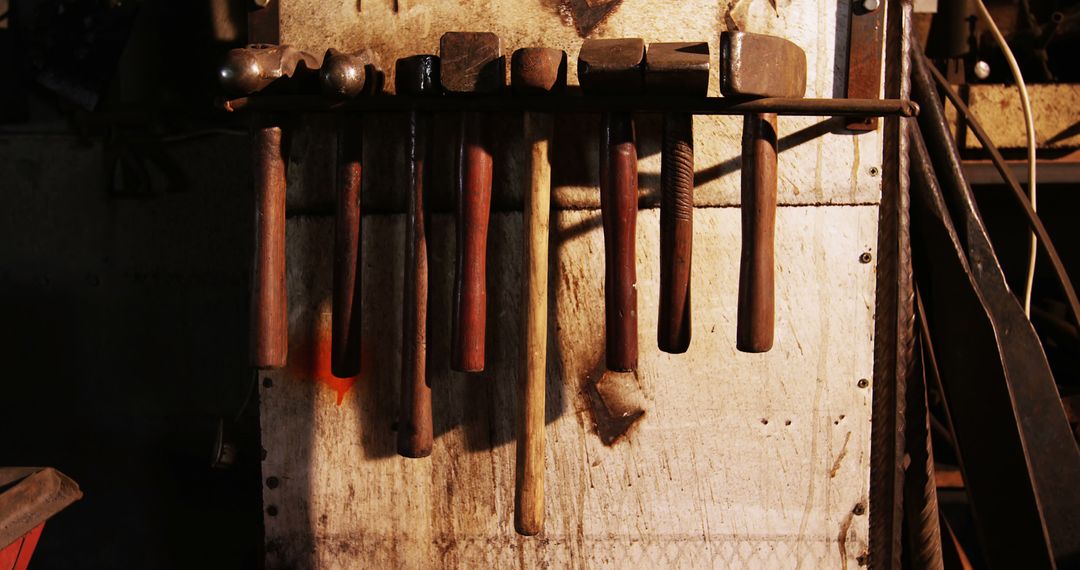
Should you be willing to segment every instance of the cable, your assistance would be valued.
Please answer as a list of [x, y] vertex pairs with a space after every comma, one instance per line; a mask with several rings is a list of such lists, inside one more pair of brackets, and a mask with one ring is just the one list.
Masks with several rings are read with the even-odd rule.
[[[1031, 105], [1027, 89], [1017, 62], [1003, 35], [992, 18], [983, 0], [974, 0], [979, 13], [1000, 47], [1005, 56], [1019, 91], [1023, 109], [1027, 134], [1028, 158], [1028, 195], [1033, 211], [1037, 211], [1036, 188], [1036, 152], [1035, 133]], [[1029, 259], [1025, 283], [1023, 305], [1025, 314], [1030, 319], [1032, 289], [1036, 264], [1037, 244], [1035, 233], [1030, 232]]]
[[966, 121], [967, 125], [988, 152], [993, 163], [1025, 214], [1029, 226], [1035, 234], [1057, 277], [1071, 312], [1076, 322], [1080, 324], [1080, 301], [1055, 246], [1039, 216], [1031, 206], [1018, 181], [1008, 167], [1003, 157], [986, 132], [979, 121], [944, 77], [923, 55], [918, 55], [924, 59], [927, 69], [938, 86]]

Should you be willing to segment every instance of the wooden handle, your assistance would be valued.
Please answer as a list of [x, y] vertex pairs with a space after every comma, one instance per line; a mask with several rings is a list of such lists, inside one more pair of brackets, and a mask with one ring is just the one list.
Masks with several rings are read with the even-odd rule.
[[483, 129], [482, 115], [473, 111], [461, 114], [460, 137], [457, 152], [457, 257], [454, 304], [451, 368], [465, 372], [478, 372], [484, 370], [486, 313], [486, 245], [490, 210], [493, 160]]
[[524, 263], [523, 296], [525, 308], [522, 373], [523, 384], [522, 401], [517, 447], [515, 508], [515, 529], [522, 535], [534, 535], [542, 531], [544, 520], [544, 477], [545, 467], [544, 448], [547, 332], [547, 284], [551, 173], [547, 147], [552, 135], [552, 119], [550, 115], [525, 113], [525, 140], [531, 143], [531, 184], [524, 195]]
[[426, 215], [424, 201], [424, 183], [430, 171], [430, 117], [413, 111], [410, 115], [408, 151], [411, 187], [407, 195], [405, 251], [404, 300], [402, 331], [403, 344], [402, 351], [401, 406], [398, 428], [398, 452], [401, 456], [416, 458], [430, 456], [433, 445], [433, 432], [431, 391], [426, 374], [428, 287], [428, 263]]
[[333, 375], [342, 378], [354, 377], [360, 373], [361, 298], [360, 252], [361, 218], [362, 133], [360, 121], [354, 116], [342, 118], [337, 135], [337, 204], [335, 220], [335, 233], [331, 361], [331, 371]]
[[691, 336], [691, 269], [693, 230], [694, 180], [693, 116], [682, 113], [672, 113], [665, 116], [663, 136], [661, 175], [660, 240], [660, 300], [657, 339], [660, 350], [671, 353], [683, 353], [688, 349]]
[[773, 345], [774, 327], [774, 236], [777, 195], [777, 118], [774, 113], [745, 115], [742, 145], [742, 236], [737, 333], [737, 347], [739, 351], [756, 353], [769, 351]]
[[615, 371], [631, 371], [637, 365], [637, 314], [635, 248], [637, 205], [637, 158], [633, 118], [630, 113], [604, 113], [602, 120], [600, 152], [600, 191], [605, 247], [605, 292], [606, 360], [608, 369]]
[[250, 314], [251, 324], [249, 354], [250, 365], [257, 368], [280, 368], [286, 365], [288, 336], [286, 283], [285, 278], [285, 196], [286, 190], [285, 163], [282, 151], [282, 130], [278, 125], [258, 124], [253, 131], [253, 169], [255, 204], [255, 240]]

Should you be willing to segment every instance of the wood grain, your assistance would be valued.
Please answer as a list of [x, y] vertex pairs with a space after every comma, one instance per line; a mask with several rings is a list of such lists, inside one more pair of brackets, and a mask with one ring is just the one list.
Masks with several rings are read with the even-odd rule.
[[523, 535], [535, 535], [543, 529], [545, 512], [544, 487], [546, 362], [547, 358], [548, 253], [551, 171], [548, 155], [548, 147], [553, 131], [551, 115], [525, 113], [525, 138], [532, 143], [530, 191], [526, 193], [526, 205], [523, 215], [524, 270], [523, 281], [524, 325], [521, 396], [522, 400], [517, 446], [515, 500], [515, 529]]
[[255, 368], [279, 368], [285, 365], [287, 356], [288, 328], [285, 264], [285, 162], [282, 153], [282, 128], [261, 117], [252, 132], [252, 168], [255, 191], [255, 229], [250, 318], [249, 363]]
[[409, 183], [405, 229], [402, 331], [401, 399], [397, 448], [400, 455], [413, 458], [426, 457], [432, 453], [433, 435], [431, 389], [427, 377], [428, 258], [427, 231], [427, 216], [424, 197], [425, 183], [430, 171], [430, 146], [431, 124], [429, 115], [415, 112], [409, 115], [409, 145], [407, 149], [409, 164]]
[[737, 334], [737, 347], [741, 352], [768, 352], [774, 344], [775, 272], [774, 246], [777, 191], [777, 118], [775, 114], [746, 115], [744, 123], [742, 175], [743, 179], [742, 214], [742, 251], [739, 276], [739, 300]]
[[362, 261], [359, 255], [360, 247], [362, 156], [362, 125], [355, 115], [341, 118], [337, 135], [337, 205], [335, 212], [334, 278], [332, 330], [332, 352], [331, 369], [334, 376], [347, 379], [360, 373], [360, 333], [361, 321], [359, 285]]
[[487, 274], [486, 270], [487, 238], [491, 202], [493, 161], [482, 114], [473, 112], [461, 113], [457, 168], [457, 260], [454, 301], [451, 365], [453, 369], [465, 372], [484, 371], [487, 309]]
[[635, 244], [637, 209], [637, 154], [633, 116], [627, 113], [605, 113], [602, 118], [600, 152], [600, 191], [605, 243], [605, 324], [607, 369], [615, 371], [629, 371], [636, 368], [638, 352], [637, 333], [637, 288]]
[[669, 114], [664, 117], [664, 128], [661, 176], [660, 237], [660, 288], [657, 342], [661, 351], [678, 354], [685, 352], [689, 346], [691, 338], [691, 272], [693, 232], [694, 186], [694, 159], [693, 116], [685, 114]]

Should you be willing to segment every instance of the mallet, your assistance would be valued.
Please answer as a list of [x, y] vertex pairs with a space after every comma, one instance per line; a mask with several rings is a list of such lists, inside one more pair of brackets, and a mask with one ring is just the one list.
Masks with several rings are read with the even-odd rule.
[[[286, 364], [288, 347], [288, 322], [285, 265], [285, 205], [286, 183], [285, 160], [282, 147], [282, 131], [280, 118], [270, 115], [258, 115], [253, 119], [252, 134], [253, 177], [255, 189], [255, 231], [250, 316], [249, 363], [255, 368], [280, 368]], [[314, 79], [317, 60], [312, 56], [288, 46], [255, 45], [232, 50], [228, 53], [219, 73], [220, 85], [232, 96], [245, 96], [264, 91], [294, 89], [297, 83], [305, 83]]]
[[[433, 443], [432, 404], [430, 386], [426, 375], [428, 288], [427, 218], [424, 200], [424, 186], [429, 177], [431, 166], [431, 118], [428, 112], [411, 111], [409, 115], [408, 157], [410, 187], [407, 195], [404, 270], [404, 301], [402, 327], [402, 355], [401, 406], [398, 427], [398, 452], [401, 456], [416, 458], [431, 455]], [[397, 95], [424, 96], [436, 96], [441, 93], [439, 57], [432, 55], [417, 55], [397, 60], [395, 82]]]
[[[600, 194], [605, 247], [605, 312], [606, 362], [608, 369], [615, 371], [631, 371], [637, 365], [637, 298], [636, 294], [635, 239], [637, 208], [637, 153], [633, 117], [630, 112], [605, 112], [601, 117], [599, 169]], [[643, 85], [644, 41], [640, 39], [591, 39], [584, 42], [579, 53], [578, 72], [580, 85], [587, 94], [615, 95], [641, 93]]]
[[[766, 352], [772, 348], [774, 333], [774, 237], [777, 196], [777, 116], [771, 113], [745, 115], [742, 142], [741, 204], [742, 236], [737, 327], [737, 349], [744, 352]], [[806, 75], [806, 59], [803, 50], [788, 40], [772, 36], [740, 32], [722, 32], [721, 37], [721, 91], [724, 96], [748, 98], [771, 97], [802, 97], [805, 91]]]
[[[482, 115], [477, 112], [468, 111], [461, 114], [456, 166], [457, 214], [457, 256], [452, 329], [451, 368], [465, 372], [478, 372], [484, 369], [486, 321], [486, 249], [492, 186], [492, 154]], [[505, 87], [505, 61], [498, 36], [487, 32], [448, 32], [442, 36], [440, 44], [442, 87], [450, 94], [495, 93]]]
[[[548, 259], [551, 171], [547, 147], [553, 137], [552, 117], [548, 114], [526, 112], [524, 118], [524, 138], [531, 147], [530, 185], [525, 189], [523, 210], [524, 258], [523, 298], [525, 305], [522, 378], [522, 410], [518, 432], [515, 499], [515, 529], [522, 535], [534, 535], [542, 531], [544, 518], [544, 446], [546, 367]], [[526, 95], [542, 94], [562, 91], [565, 87], [567, 59], [564, 51], [550, 48], [534, 47], [514, 51], [511, 64], [511, 83], [514, 93]]]
[[[693, 116], [688, 113], [667, 113], [664, 117], [661, 168], [660, 240], [660, 294], [657, 339], [659, 349], [671, 353], [683, 353], [688, 349], [691, 337], [691, 268], [693, 233], [694, 177]], [[650, 43], [646, 56], [645, 86], [650, 93], [706, 96], [709, 79], [709, 51], [707, 42]]]

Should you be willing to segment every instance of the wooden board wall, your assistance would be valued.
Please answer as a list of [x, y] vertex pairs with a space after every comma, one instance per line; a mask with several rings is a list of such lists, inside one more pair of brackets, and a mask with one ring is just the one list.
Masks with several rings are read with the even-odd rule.
[[[365, 118], [363, 325], [365, 366], [356, 380], [333, 380], [328, 373], [332, 228], [333, 116], [303, 116], [292, 137], [289, 198], [290, 365], [261, 383], [268, 566], [273, 568], [578, 567], [853, 567], [866, 563], [872, 386], [860, 387], [860, 379], [872, 379], [876, 245], [881, 163], [881, 131], [857, 136], [835, 132], [837, 122], [822, 118], [780, 118], [780, 208], [777, 221], [777, 329], [775, 349], [764, 355], [741, 354], [734, 349], [739, 249], [739, 117], [696, 118], [698, 196], [695, 217], [693, 344], [686, 355], [660, 354], [655, 345], [658, 279], [658, 118], [639, 116], [642, 209], [638, 220], [639, 370], [634, 375], [603, 374], [603, 243], [597, 207], [595, 117], [562, 117], [556, 130], [547, 409], [547, 525], [540, 537], [522, 538], [512, 530], [514, 435], [519, 375], [522, 151], [519, 116], [492, 117], [504, 137], [496, 157], [496, 193], [489, 248], [488, 371], [470, 376], [448, 370], [449, 321], [454, 240], [450, 195], [452, 122], [439, 119], [437, 137], [448, 142], [435, 159], [430, 290], [429, 375], [434, 392], [436, 442], [430, 459], [408, 460], [394, 454], [400, 360], [404, 171], [400, 116]], [[525, 45], [551, 45], [568, 50], [572, 69], [581, 40], [563, 4], [553, 0], [461, 2], [399, 0], [396, 15], [389, 0], [321, 0], [282, 0], [282, 41], [319, 53], [327, 47], [376, 46], [390, 69], [395, 57], [436, 50], [442, 31], [492, 29], [502, 36], [505, 53]], [[782, 35], [799, 43], [809, 55], [808, 96], [840, 96], [844, 85], [836, 45], [846, 42], [846, 2], [769, 0], [656, 2], [626, 0], [590, 37], [643, 36], [647, 41], [709, 39], [715, 68], [718, 31], [731, 28]], [[622, 435], [605, 420], [627, 402], [646, 412]]]

